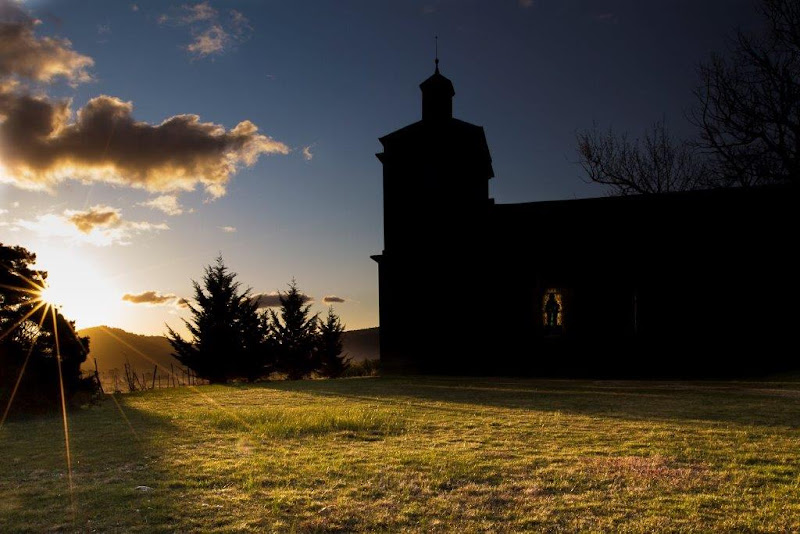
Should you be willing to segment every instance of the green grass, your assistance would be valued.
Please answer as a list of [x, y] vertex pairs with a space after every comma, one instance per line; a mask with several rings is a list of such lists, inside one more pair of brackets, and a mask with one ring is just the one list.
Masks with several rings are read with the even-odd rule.
[[203, 386], [122, 395], [70, 415], [73, 490], [70, 494], [60, 417], [8, 422], [0, 433], [0, 531], [172, 532], [177, 531], [578, 531], [800, 531], [800, 383], [661, 383], [428, 378], [424, 379], [353, 379], [333, 381], [277, 382], [251, 386]]

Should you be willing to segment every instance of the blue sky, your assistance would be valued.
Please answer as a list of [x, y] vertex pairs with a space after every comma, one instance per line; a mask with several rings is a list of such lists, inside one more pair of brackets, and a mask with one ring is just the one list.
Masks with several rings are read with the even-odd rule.
[[[490, 194], [499, 202], [521, 202], [603, 195], [603, 189], [584, 182], [576, 162], [575, 132], [596, 124], [636, 135], [663, 117], [677, 136], [693, 134], [684, 116], [692, 104], [697, 65], [724, 47], [734, 27], [755, 28], [759, 22], [753, 0], [643, 1], [566, 0], [261, 2], [231, 0], [134, 2], [30, 0], [19, 4], [2, 0], [28, 14], [36, 38], [61, 37], [61, 47], [92, 60], [86, 79], [64, 76], [30, 82], [13, 69], [0, 73], [23, 82], [21, 90], [55, 100], [70, 97], [73, 113], [101, 94], [132, 103], [134, 120], [156, 125], [175, 115], [196, 114], [202, 123], [216, 123], [228, 131], [249, 120], [274, 143], [250, 167], [242, 159], [214, 194], [197, 182], [193, 191], [169, 189], [165, 184], [140, 187], [119, 168], [114, 179], [61, 174], [46, 191], [34, 191], [8, 168], [0, 183], [0, 243], [25, 245], [38, 253], [67, 316], [75, 317], [79, 328], [103, 323], [142, 333], [163, 333], [165, 322], [177, 327], [184, 312], [175, 299], [191, 296], [191, 283], [220, 252], [243, 283], [261, 294], [284, 289], [292, 276], [315, 301], [315, 312], [324, 309], [323, 296], [340, 297], [335, 308], [350, 329], [378, 325], [377, 268], [368, 256], [382, 251], [381, 168], [374, 154], [381, 150], [377, 138], [420, 118], [419, 83], [433, 72], [434, 35], [439, 35], [441, 70], [455, 85], [454, 115], [484, 127], [495, 164]], [[62, 229], [83, 214], [106, 213], [90, 227]], [[153, 291], [160, 298], [146, 305], [121, 298]]]

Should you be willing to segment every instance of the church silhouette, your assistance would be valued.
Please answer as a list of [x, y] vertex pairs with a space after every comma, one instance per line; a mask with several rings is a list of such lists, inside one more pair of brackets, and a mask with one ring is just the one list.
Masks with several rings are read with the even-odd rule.
[[453, 118], [452, 104], [455, 93], [452, 82], [440, 73], [437, 58], [435, 73], [422, 83], [422, 119], [379, 139], [384, 151], [376, 155], [383, 165], [384, 250], [372, 258], [379, 264], [380, 362], [385, 374], [481, 374], [486, 375], [694, 377], [751, 376], [797, 368], [797, 286], [796, 233], [797, 195], [795, 186], [720, 189], [660, 194], [497, 205], [489, 196], [489, 180], [495, 177], [484, 128]]

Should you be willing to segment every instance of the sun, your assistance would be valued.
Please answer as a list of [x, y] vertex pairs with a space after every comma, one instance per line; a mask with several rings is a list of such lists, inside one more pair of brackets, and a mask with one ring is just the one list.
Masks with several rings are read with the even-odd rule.
[[113, 324], [118, 319], [121, 293], [111, 277], [105, 270], [102, 265], [72, 250], [53, 247], [41, 247], [37, 255], [37, 267], [47, 271], [48, 275], [45, 283], [36, 289], [39, 300], [54, 307], [68, 319], [76, 322], [76, 328], [82, 328], [104, 324]]
[[38, 297], [37, 295], [39, 301], [52, 305], [55, 304], [54, 300], [56, 296], [50, 286], [45, 284], [43, 287], [37, 289]]

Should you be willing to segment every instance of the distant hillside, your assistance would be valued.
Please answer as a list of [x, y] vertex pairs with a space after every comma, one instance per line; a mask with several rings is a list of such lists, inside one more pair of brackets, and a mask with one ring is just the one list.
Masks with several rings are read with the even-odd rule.
[[[171, 356], [172, 348], [165, 337], [134, 334], [118, 328], [100, 326], [80, 330], [78, 335], [90, 337], [90, 353], [83, 367], [86, 370], [94, 370], [94, 360], [95, 358], [100, 372], [105, 373], [115, 368], [122, 370], [126, 361], [137, 371], [151, 371], [155, 362], [167, 369], [172, 365], [183, 367]], [[352, 357], [354, 362], [379, 358], [378, 327], [365, 329], [348, 331], [344, 333], [344, 353]]]
[[344, 353], [352, 357], [353, 362], [368, 360], [379, 359], [379, 327], [374, 327], [365, 329], [346, 331], [344, 334]]
[[90, 354], [83, 366], [85, 370], [94, 370], [94, 359], [96, 359], [99, 370], [102, 374], [115, 368], [122, 370], [126, 361], [137, 371], [151, 371], [156, 363], [168, 370], [171, 364], [182, 367], [171, 355], [172, 347], [164, 336], [150, 336], [134, 334], [118, 328], [100, 326], [80, 330], [78, 335], [90, 337]]

